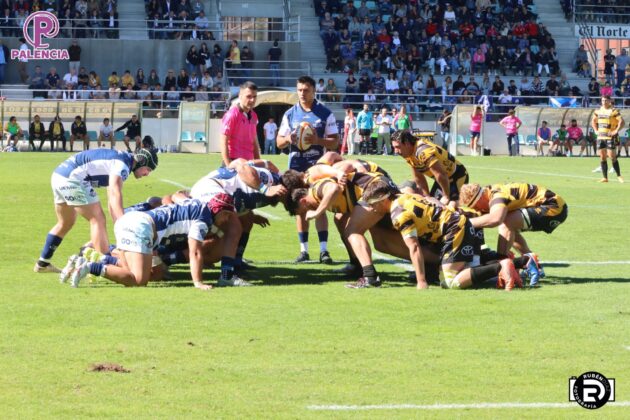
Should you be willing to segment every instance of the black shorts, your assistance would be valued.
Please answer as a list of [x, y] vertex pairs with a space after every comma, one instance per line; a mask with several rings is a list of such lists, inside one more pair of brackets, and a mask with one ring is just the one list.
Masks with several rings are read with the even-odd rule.
[[465, 216], [459, 216], [446, 226], [446, 232], [442, 239], [442, 245], [440, 253], [441, 264], [448, 264], [458, 262], [464, 262], [469, 263], [473, 261], [474, 255], [479, 255], [480, 251], [477, 238], [474, 235], [475, 230], [467, 219], [464, 225], [460, 227], [459, 220]]
[[610, 139], [602, 140], [598, 140], [598, 148], [599, 150], [606, 149], [611, 150], [615, 150], [619, 144], [619, 136], [615, 136]]
[[[455, 172], [453, 174], [449, 179], [450, 190], [449, 195], [449, 199], [452, 201], [459, 201], [459, 192], [462, 186], [469, 182], [469, 176], [467, 171], [463, 165], [458, 165]], [[430, 193], [431, 196], [440, 199], [443, 194], [439, 185], [436, 180], [432, 186]]]
[[359, 129], [359, 134], [360, 136], [369, 137], [371, 135], [372, 131], [371, 129]]
[[525, 226], [523, 231], [543, 231], [549, 234], [565, 221], [568, 215], [568, 206], [564, 204], [560, 207], [556, 206], [544, 205], [522, 209], [521, 210]]

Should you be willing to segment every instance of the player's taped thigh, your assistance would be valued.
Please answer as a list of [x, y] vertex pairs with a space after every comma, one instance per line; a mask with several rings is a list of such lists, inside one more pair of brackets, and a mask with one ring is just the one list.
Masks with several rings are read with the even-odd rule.
[[523, 220], [523, 227], [519, 230], [524, 231], [528, 231], [532, 230], [532, 223], [529, 212], [528, 213], [528, 208], [523, 208], [525, 209], [520, 209], [520, 212], [522, 216]]
[[456, 278], [459, 273], [459, 271], [451, 269], [443, 269], [444, 280], [440, 283], [443, 288], [454, 289], [460, 289], [461, 287], [460, 282]]

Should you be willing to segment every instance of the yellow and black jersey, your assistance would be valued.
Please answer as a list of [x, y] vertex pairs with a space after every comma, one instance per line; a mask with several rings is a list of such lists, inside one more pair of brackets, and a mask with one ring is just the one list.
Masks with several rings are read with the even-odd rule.
[[[349, 213], [362, 197], [364, 191], [370, 183], [380, 180], [386, 180], [392, 187], [392, 192], [397, 192], [397, 188], [390, 179], [379, 173], [363, 173], [353, 172], [348, 175], [345, 187], [342, 192], [331, 204], [327, 210], [336, 213]], [[337, 183], [337, 180], [333, 178], [327, 178], [316, 181], [310, 189], [311, 196], [319, 203], [323, 197], [325, 185], [330, 182]]]
[[373, 162], [360, 159], [358, 159], [355, 161], [364, 168], [366, 172], [371, 173], [379, 173], [389, 178], [390, 178], [388, 173], [381, 167], [377, 164]]
[[563, 207], [565, 203], [563, 199], [553, 192], [537, 185], [522, 183], [512, 183], [508, 184], [496, 184], [491, 186], [489, 192], [489, 207], [498, 204], [507, 206], [508, 211], [541, 206], [548, 206]]
[[412, 156], [405, 158], [406, 162], [413, 168], [424, 175], [433, 178], [433, 174], [430, 170], [433, 165], [440, 162], [450, 179], [456, 173], [459, 167], [463, 168], [463, 165], [459, 162], [449, 153], [443, 148], [432, 143], [420, 140], [416, 144], [415, 152]]
[[420, 195], [412, 194], [401, 194], [392, 203], [390, 210], [391, 217], [394, 228], [398, 231], [405, 237], [416, 237], [420, 240], [435, 243], [439, 243], [443, 241], [446, 235], [454, 230], [463, 230], [467, 220], [466, 217], [446, 207], [442, 207], [427, 200]]
[[602, 106], [594, 112], [593, 117], [595, 120], [597, 128], [597, 135], [599, 140], [610, 140], [612, 137], [609, 132], [616, 130], [619, 126], [621, 119], [621, 115], [618, 109], [614, 108], [608, 109]]

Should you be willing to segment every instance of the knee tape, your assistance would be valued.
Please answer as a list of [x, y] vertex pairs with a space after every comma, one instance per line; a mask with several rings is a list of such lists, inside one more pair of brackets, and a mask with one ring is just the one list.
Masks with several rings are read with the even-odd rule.
[[443, 270], [444, 275], [444, 279], [442, 283], [442, 287], [448, 288], [451, 289], [460, 289], [460, 284], [459, 280], [456, 279], [458, 272], [453, 270]]

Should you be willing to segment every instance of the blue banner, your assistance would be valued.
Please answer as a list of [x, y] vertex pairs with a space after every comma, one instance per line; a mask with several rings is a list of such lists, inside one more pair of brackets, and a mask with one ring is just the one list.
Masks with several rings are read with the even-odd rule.
[[550, 107], [555, 108], [574, 108], [578, 107], [577, 99], [572, 97], [549, 97], [549, 103]]

